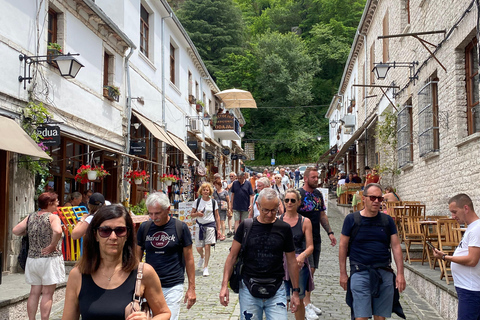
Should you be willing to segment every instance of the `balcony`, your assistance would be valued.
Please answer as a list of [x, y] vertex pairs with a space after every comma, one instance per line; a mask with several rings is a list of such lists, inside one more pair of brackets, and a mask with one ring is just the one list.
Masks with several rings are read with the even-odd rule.
[[235, 118], [233, 114], [225, 113], [215, 115], [217, 119], [213, 128], [214, 136], [223, 140], [241, 140], [240, 133], [240, 126], [239, 121]]

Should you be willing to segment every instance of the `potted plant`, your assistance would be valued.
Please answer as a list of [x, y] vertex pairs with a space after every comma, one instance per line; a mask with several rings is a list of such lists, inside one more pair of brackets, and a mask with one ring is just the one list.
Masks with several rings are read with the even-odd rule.
[[88, 181], [93, 181], [98, 179], [101, 180], [107, 175], [109, 175], [109, 173], [104, 169], [103, 165], [99, 167], [97, 166], [93, 167], [89, 165], [82, 165], [77, 171], [77, 173], [75, 177], [75, 180], [83, 184], [90, 182]]
[[113, 86], [104, 86], [103, 89], [103, 96], [110, 100], [115, 101], [119, 101], [120, 92], [119, 87]]
[[62, 46], [57, 43], [49, 43], [47, 46], [47, 63], [48, 63], [56, 67], [58, 67], [57, 66], [53, 59], [57, 56], [60, 55], [62, 55]]
[[164, 182], [167, 186], [169, 186], [173, 183], [178, 181], [179, 179], [178, 177], [172, 174], [163, 174], [161, 178], [160, 177], [160, 181]]
[[205, 104], [201, 101], [197, 101], [196, 104], [196, 111], [198, 112], [202, 112], [204, 105]]
[[132, 181], [137, 185], [139, 185], [143, 183], [143, 182], [148, 183], [149, 183], [149, 179], [150, 177], [145, 170], [129, 170], [124, 176], [124, 177], [131, 185]]

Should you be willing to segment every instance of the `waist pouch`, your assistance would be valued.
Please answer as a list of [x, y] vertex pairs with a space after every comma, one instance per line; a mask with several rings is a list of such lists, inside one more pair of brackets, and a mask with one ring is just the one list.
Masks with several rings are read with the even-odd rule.
[[282, 283], [282, 279], [270, 278], [260, 278], [250, 277], [252, 278], [245, 277], [244, 282], [252, 296], [257, 298], [266, 299], [274, 297], [276, 293], [280, 287]]

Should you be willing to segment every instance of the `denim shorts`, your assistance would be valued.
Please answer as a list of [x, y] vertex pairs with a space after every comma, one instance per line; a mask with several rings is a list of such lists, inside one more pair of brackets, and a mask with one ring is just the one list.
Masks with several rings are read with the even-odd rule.
[[458, 300], [458, 320], [480, 320], [480, 291], [472, 291], [457, 287], [455, 287], [457, 292]]
[[319, 241], [314, 241], [314, 249], [312, 254], [308, 257], [309, 263], [312, 268], [318, 269], [319, 264], [319, 260], [321, 252], [321, 240]]
[[[310, 272], [308, 265], [305, 264], [299, 273], [299, 286], [300, 290], [299, 294], [299, 298], [302, 299], [305, 297], [305, 292], [308, 285], [309, 278]], [[288, 300], [290, 300], [291, 291], [293, 288], [290, 280], [287, 281], [284, 281], [287, 299]]]
[[183, 296], [183, 283], [170, 287], [163, 287], [162, 290], [167, 304], [171, 312], [171, 316], [170, 320], [177, 320], [179, 317], [181, 304]]
[[263, 319], [263, 314], [265, 314], [266, 320], [288, 320], [286, 294], [285, 288], [283, 282], [273, 298], [265, 299], [257, 298], [252, 296], [243, 281], [240, 281], [239, 292], [240, 314], [240, 320], [259, 319]]
[[350, 285], [353, 297], [353, 309], [355, 318], [368, 317], [375, 315], [390, 318], [392, 311], [394, 292], [393, 273], [380, 269], [378, 270], [382, 277], [383, 282], [380, 286], [380, 296], [377, 298], [372, 298], [370, 290], [370, 279], [368, 271], [362, 271], [354, 273], [351, 277], [350, 281]]

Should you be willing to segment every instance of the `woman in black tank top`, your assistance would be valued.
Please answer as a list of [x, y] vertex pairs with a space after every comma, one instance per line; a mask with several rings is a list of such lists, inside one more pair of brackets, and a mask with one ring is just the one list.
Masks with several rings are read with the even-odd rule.
[[[313, 246], [312, 225], [309, 219], [302, 216], [297, 213], [297, 210], [301, 202], [301, 194], [295, 189], [288, 189], [285, 193], [285, 213], [279, 218], [291, 226], [293, 235], [296, 257], [300, 272], [299, 281], [300, 293], [299, 291], [300, 304], [295, 313], [295, 317], [297, 320], [301, 320], [305, 319], [305, 307], [303, 301], [306, 290], [310, 291], [314, 288], [310, 285], [313, 284], [310, 268], [307, 257], [313, 253]], [[288, 276], [288, 269], [284, 258], [284, 265], [286, 273], [285, 282], [285, 287], [287, 291], [287, 298], [290, 297], [292, 286]]]
[[[66, 290], [64, 310], [62, 320], [78, 320], [81, 314], [82, 320], [96, 319], [109, 320], [125, 320], [125, 308], [132, 302], [139, 260], [136, 256], [134, 225], [129, 213], [122, 205], [117, 204], [102, 207], [97, 211], [88, 229], [84, 239], [84, 249], [83, 254], [77, 266], [70, 272]], [[154, 269], [146, 263], [143, 269], [143, 276], [140, 290], [142, 297], [147, 300], [153, 313], [154, 319], [169, 319], [171, 314], [163, 295], [160, 281]], [[137, 317], [146, 320], [146, 315], [141, 312], [135, 312], [127, 316], [127, 320]]]

